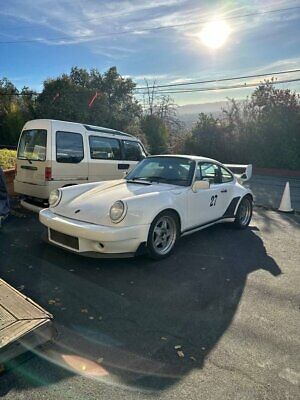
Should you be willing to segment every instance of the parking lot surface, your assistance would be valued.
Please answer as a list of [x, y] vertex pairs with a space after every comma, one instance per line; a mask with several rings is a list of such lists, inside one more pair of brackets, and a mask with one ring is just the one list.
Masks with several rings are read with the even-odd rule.
[[251, 179], [246, 185], [250, 187], [254, 194], [256, 204], [269, 208], [278, 209], [282, 197], [286, 182], [289, 182], [290, 188], [291, 204], [293, 209], [300, 212], [300, 177], [282, 177], [274, 176], [254, 175]]
[[123, 260], [105, 260], [82, 258], [41, 242], [42, 228], [36, 215], [17, 208], [0, 233], [0, 260], [1, 278], [20, 290], [53, 314], [58, 332], [56, 341], [39, 350], [36, 354], [29, 353], [14, 362], [8, 371], [0, 376], [0, 395], [7, 399], [147, 399], [151, 398], [168, 399], [299, 399], [300, 387], [300, 294], [300, 218], [296, 215], [286, 215], [257, 208], [249, 230], [236, 231], [228, 224], [219, 225], [181, 239], [174, 255], [163, 261], [155, 262], [142, 258]]

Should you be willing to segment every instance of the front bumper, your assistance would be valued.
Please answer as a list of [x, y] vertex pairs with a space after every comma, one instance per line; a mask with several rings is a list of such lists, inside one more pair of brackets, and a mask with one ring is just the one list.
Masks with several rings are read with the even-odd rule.
[[[139, 225], [127, 227], [110, 227], [83, 222], [57, 215], [48, 209], [44, 209], [39, 214], [40, 222], [48, 228], [48, 241], [53, 244], [79, 254], [91, 256], [105, 256], [116, 257], [133, 256], [136, 252], [141, 244], [146, 242], [148, 237], [149, 225]], [[50, 229], [78, 239], [78, 248], [72, 247], [52, 239], [50, 233]]]

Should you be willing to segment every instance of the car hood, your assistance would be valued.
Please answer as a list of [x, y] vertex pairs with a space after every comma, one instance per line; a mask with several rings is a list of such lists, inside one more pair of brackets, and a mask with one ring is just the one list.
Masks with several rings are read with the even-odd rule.
[[159, 183], [150, 184], [134, 182], [136, 183], [130, 183], [125, 180], [104, 182], [95, 187], [88, 189], [72, 198], [70, 198], [71, 192], [70, 190], [65, 200], [63, 194], [61, 202], [58, 206], [52, 209], [55, 213], [65, 217], [95, 224], [106, 225], [111, 225], [112, 223], [109, 216], [109, 212], [111, 207], [116, 201], [121, 200], [129, 204], [131, 199], [142, 199], [149, 196], [154, 195], [156, 196], [163, 192], [167, 192], [171, 190], [182, 189], [175, 185]]

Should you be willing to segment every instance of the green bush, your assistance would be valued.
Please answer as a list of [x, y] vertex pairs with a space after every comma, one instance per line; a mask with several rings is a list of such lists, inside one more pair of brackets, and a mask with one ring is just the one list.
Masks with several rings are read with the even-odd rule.
[[0, 150], [0, 165], [4, 170], [7, 169], [14, 168], [15, 164], [16, 156], [16, 152], [15, 150], [1, 149]]

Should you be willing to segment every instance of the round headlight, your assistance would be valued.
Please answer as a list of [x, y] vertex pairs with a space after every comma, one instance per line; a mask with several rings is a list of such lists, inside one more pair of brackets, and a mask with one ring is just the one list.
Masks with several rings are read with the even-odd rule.
[[126, 214], [126, 209], [125, 205], [122, 201], [118, 201], [114, 203], [110, 209], [110, 217], [113, 222], [116, 223], [120, 222], [125, 216]]
[[49, 199], [49, 205], [52, 207], [54, 207], [58, 205], [61, 199], [61, 191], [58, 189], [51, 191]]

